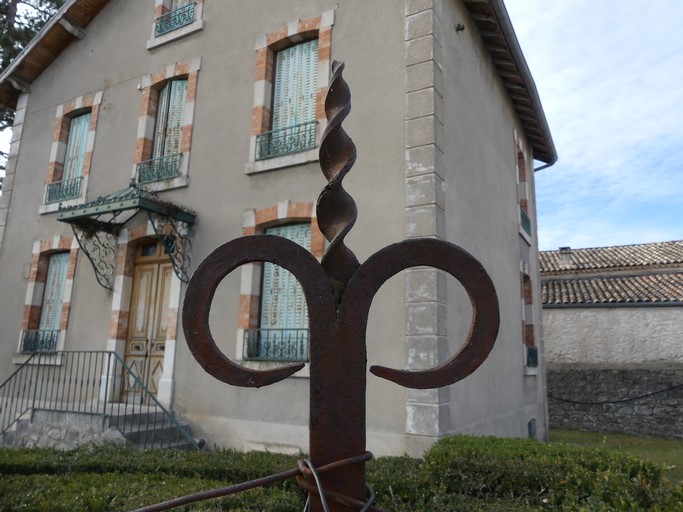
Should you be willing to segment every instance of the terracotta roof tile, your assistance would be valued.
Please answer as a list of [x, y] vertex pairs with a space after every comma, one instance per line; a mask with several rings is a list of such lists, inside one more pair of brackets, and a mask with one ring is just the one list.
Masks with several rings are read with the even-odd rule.
[[640, 267], [644, 268], [656, 266], [671, 266], [683, 264], [683, 240], [666, 242], [632, 245], [577, 249], [545, 251], [540, 252], [539, 257], [541, 273], [575, 273], [581, 271], [590, 271], [611, 270]]
[[626, 303], [683, 303], [683, 272], [645, 275], [605, 277], [570, 279], [550, 279], [542, 282], [542, 305]]

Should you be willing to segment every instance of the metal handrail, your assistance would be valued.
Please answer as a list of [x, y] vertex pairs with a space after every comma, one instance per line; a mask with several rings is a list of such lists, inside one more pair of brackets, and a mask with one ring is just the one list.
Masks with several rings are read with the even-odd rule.
[[67, 179], [50, 183], [46, 186], [45, 199], [45, 204], [53, 203], [71, 199], [78, 199], [81, 195], [81, 185], [83, 178], [82, 176], [69, 179]]
[[300, 124], [259, 134], [256, 137], [256, 149], [255, 160], [261, 160], [291, 154], [307, 150], [315, 147], [316, 143], [317, 121], [312, 121]]
[[22, 332], [21, 343], [21, 353], [47, 352], [54, 352], [57, 347], [61, 330], [25, 330]]
[[[199, 440], [190, 435], [184, 427], [180, 424], [172, 413], [165, 408], [149, 390], [139, 378], [116, 352], [109, 352], [121, 365], [135, 381], [139, 388], [144, 392], [146, 397], [154, 402], [155, 406], [161, 410], [164, 416], [168, 417], [171, 422], [178, 430], [186, 440], [194, 445], [198, 448], [202, 448], [204, 444], [204, 440], [200, 439]], [[125, 435], [125, 432], [120, 429], [121, 433]]]
[[[194, 438], [169, 410], [162, 405], [117, 353], [105, 351], [62, 351], [58, 352], [34, 352], [0, 387], [0, 434], [8, 430], [27, 413], [37, 410], [85, 414], [101, 418], [103, 428], [108, 424], [118, 430], [124, 438], [141, 448], [156, 446], [169, 447], [191, 446], [198, 449], [204, 445], [204, 440]], [[134, 396], [122, 396], [125, 385], [132, 381], [138, 393]]]
[[277, 329], [256, 328], [254, 329], [244, 329], [243, 360], [266, 361], [308, 361], [308, 346], [309, 330], [305, 328], [281, 328]]
[[175, 153], [144, 161], [137, 164], [137, 180], [139, 184], [144, 184], [167, 179], [176, 178], [179, 174], [182, 153]]
[[160, 16], [156, 19], [155, 26], [155, 37], [168, 33], [182, 27], [190, 24], [194, 21], [195, 11], [195, 3], [191, 2], [176, 9]]

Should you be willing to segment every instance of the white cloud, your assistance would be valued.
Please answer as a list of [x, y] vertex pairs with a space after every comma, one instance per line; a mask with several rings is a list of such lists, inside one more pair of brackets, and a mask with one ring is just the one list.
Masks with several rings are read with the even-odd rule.
[[680, 93], [683, 76], [683, 39], [677, 35], [683, 20], [683, 3], [676, 0], [654, 0], [646, 4], [637, 0], [600, 1], [577, 0], [558, 2], [543, 0], [506, 0], [506, 5], [540, 94], [560, 159], [555, 166], [536, 174], [540, 239], [543, 248], [571, 245], [576, 247], [635, 243], [683, 238], [682, 223], [677, 220], [681, 204], [679, 197], [683, 187], [683, 120]]

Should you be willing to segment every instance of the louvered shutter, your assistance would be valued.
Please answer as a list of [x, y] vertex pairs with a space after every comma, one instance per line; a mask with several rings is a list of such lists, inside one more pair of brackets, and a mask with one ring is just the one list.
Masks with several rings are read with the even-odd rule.
[[[261, 300], [261, 329], [300, 329], [308, 327], [308, 315], [303, 292], [301, 286], [294, 276], [288, 271], [279, 266], [269, 263], [264, 263], [263, 290]], [[309, 223], [274, 227], [266, 230], [267, 234], [278, 235], [293, 241], [305, 248], [310, 250], [311, 231]]]
[[63, 179], [68, 180], [82, 176], [83, 168], [85, 159], [87, 140], [91, 118], [90, 112], [71, 119], [65, 157], [64, 166]]
[[157, 112], [155, 126], [152, 158], [158, 158], [164, 156], [164, 148], [166, 125], [166, 121], [168, 116], [170, 89], [171, 82], [168, 82], [159, 92], [158, 99]]
[[156, 122], [154, 136], [153, 153], [152, 157], [157, 158], [174, 154], [180, 153], [182, 140], [182, 124], [187, 91], [187, 80], [175, 80], [167, 83], [159, 92]]
[[69, 252], [55, 253], [49, 258], [48, 270], [43, 297], [39, 327], [39, 330], [59, 330], [60, 326], [61, 314], [69, 257]]
[[286, 49], [277, 53], [274, 90], [273, 111], [273, 130], [291, 127], [315, 120], [315, 112], [317, 81], [318, 51], [318, 40], [312, 40]]

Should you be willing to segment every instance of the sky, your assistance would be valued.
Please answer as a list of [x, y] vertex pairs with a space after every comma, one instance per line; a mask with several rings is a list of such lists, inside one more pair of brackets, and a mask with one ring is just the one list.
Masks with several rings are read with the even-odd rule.
[[540, 248], [545, 251], [568, 245], [574, 248], [632, 244], [683, 239], [683, 53], [683, 0], [504, 0], [508, 12], [539, 93], [559, 158], [555, 165], [535, 174]]
[[632, 244], [683, 239], [683, 97], [683, 4], [681, 0], [504, 0], [540, 96], [559, 158], [554, 166], [536, 173], [537, 210], [540, 248], [545, 251], [567, 245], [575, 248]]

